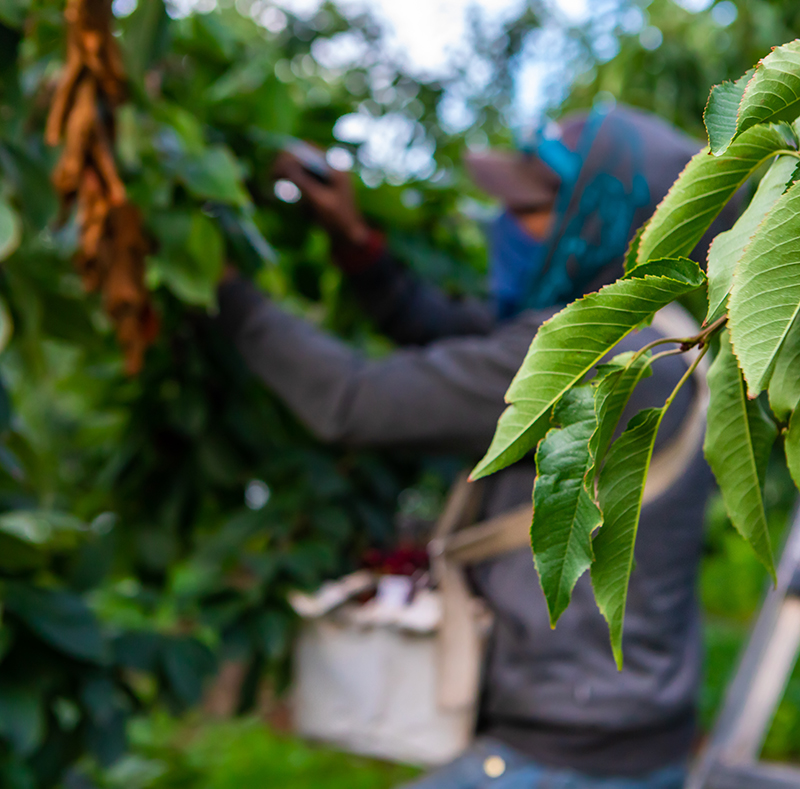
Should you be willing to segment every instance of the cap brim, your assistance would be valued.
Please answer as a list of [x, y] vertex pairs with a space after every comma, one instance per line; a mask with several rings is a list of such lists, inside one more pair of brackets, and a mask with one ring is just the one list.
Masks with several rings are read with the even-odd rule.
[[486, 193], [497, 198], [512, 210], [536, 209], [552, 204], [557, 194], [560, 180], [556, 173], [536, 157], [516, 152], [506, 152], [490, 150], [483, 152], [470, 152], [465, 155], [464, 160], [467, 170], [475, 184]]

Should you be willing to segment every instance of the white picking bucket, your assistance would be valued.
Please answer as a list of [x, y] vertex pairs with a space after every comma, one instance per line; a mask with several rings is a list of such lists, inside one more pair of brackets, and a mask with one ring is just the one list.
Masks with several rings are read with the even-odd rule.
[[[478, 691], [477, 683], [470, 703], [454, 708], [445, 708], [440, 702], [440, 641], [442, 610], [439, 592], [426, 589], [419, 591], [410, 605], [383, 604], [380, 596], [363, 605], [348, 602], [317, 616], [305, 618], [295, 645], [294, 666], [293, 712], [296, 731], [305, 737], [330, 743], [344, 750], [398, 762], [430, 766], [446, 763], [460, 754], [470, 743], [474, 733]], [[476, 626], [486, 631], [486, 615], [476, 602]], [[295, 609], [303, 609], [302, 601], [295, 600]]]

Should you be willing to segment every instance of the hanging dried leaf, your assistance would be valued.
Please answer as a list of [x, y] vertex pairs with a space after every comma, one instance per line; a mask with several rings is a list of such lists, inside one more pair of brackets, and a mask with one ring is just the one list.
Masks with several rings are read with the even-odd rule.
[[45, 134], [46, 142], [51, 145], [63, 144], [62, 153], [53, 173], [53, 182], [60, 196], [64, 211], [77, 201], [77, 219], [80, 231], [80, 248], [74, 262], [87, 291], [100, 291], [104, 307], [112, 321], [125, 358], [126, 371], [133, 375], [141, 369], [146, 348], [154, 341], [158, 331], [158, 322], [144, 284], [144, 262], [149, 246], [144, 236], [139, 212], [127, 199], [125, 187], [118, 173], [113, 154], [113, 112], [124, 96], [125, 76], [118, 48], [111, 30], [112, 13], [109, 0], [68, 0], [65, 15], [68, 27], [66, 62], [53, 96]]

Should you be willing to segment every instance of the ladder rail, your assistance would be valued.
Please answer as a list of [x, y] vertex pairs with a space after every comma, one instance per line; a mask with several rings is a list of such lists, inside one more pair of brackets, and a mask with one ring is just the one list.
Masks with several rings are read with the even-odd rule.
[[757, 759], [770, 723], [795, 664], [800, 643], [800, 594], [798, 569], [800, 565], [800, 507], [796, 507], [792, 517], [792, 522], [779, 565], [777, 586], [769, 590], [733, 679], [726, 694], [724, 703], [706, 747], [696, 762], [685, 789], [737, 789], [745, 787], [790, 787], [797, 789], [800, 785], [800, 769], [758, 763]]

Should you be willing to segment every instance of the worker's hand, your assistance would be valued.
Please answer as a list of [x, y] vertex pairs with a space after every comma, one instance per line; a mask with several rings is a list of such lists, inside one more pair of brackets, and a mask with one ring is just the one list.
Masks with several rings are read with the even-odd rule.
[[283, 152], [276, 161], [273, 171], [274, 177], [288, 179], [297, 185], [306, 201], [312, 208], [318, 220], [334, 239], [356, 246], [360, 246], [366, 243], [370, 235], [370, 229], [356, 205], [350, 174], [342, 171], [331, 169], [331, 181], [327, 184], [321, 182], [309, 173], [291, 153]]
[[239, 269], [230, 263], [226, 263], [224, 267], [217, 285], [224, 285], [240, 277], [240, 273]]

